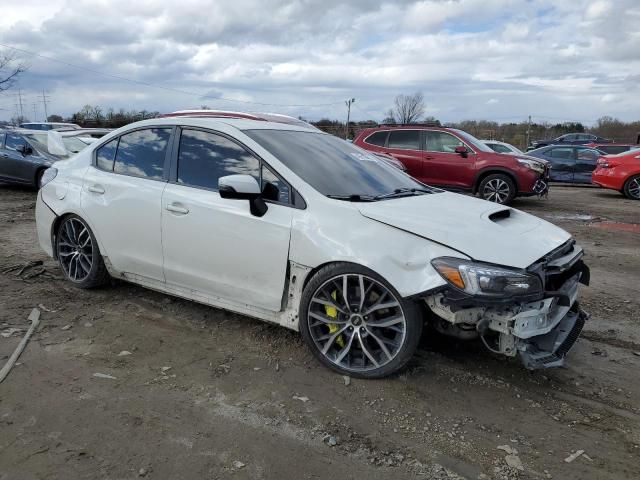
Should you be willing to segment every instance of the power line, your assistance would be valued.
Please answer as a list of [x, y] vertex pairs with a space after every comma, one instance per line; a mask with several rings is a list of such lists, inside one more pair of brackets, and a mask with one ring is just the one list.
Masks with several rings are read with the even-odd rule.
[[74, 68], [92, 73], [96, 75], [112, 78], [140, 85], [164, 90], [182, 94], [217, 100], [264, 106], [285, 107], [313, 107], [337, 105], [341, 103], [341, 101], [317, 104], [280, 104], [259, 102], [229, 98], [218, 96], [200, 94], [195, 92], [165, 86], [133, 79], [109, 73], [96, 70], [64, 61], [51, 57], [39, 54], [35, 52], [11, 46], [0, 42], [0, 46], [19, 52], [34, 56], [42, 59], [58, 63]]

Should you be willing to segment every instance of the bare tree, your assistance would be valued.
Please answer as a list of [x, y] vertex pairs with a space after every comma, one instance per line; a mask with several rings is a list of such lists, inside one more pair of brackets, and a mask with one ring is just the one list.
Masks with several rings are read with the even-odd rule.
[[21, 73], [27, 70], [27, 66], [17, 61], [15, 54], [11, 53], [0, 52], [0, 92], [7, 90], [11, 88]]
[[390, 123], [408, 124], [417, 122], [424, 115], [425, 107], [423, 93], [417, 92], [411, 95], [406, 95], [402, 94], [395, 97], [394, 103], [394, 107], [387, 112], [385, 122]]

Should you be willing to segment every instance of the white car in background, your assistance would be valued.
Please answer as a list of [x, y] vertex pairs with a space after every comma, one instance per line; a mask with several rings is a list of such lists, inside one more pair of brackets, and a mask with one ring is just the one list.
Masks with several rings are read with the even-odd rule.
[[480, 338], [491, 351], [522, 360], [528, 369], [559, 365], [577, 338], [587, 317], [577, 303], [578, 283], [590, 279], [582, 251], [567, 232], [543, 220], [508, 207], [426, 186], [375, 156], [336, 137], [309, 127], [242, 118], [211, 118], [183, 115], [137, 122], [115, 131], [44, 173], [35, 209], [40, 246], [59, 262], [66, 278], [80, 289], [104, 285], [110, 276], [174, 295], [272, 322], [300, 332], [315, 356], [325, 365], [344, 374], [366, 378], [383, 377], [404, 367], [417, 349], [425, 320], [441, 332], [465, 339]]
[[508, 143], [495, 140], [481, 140], [484, 144], [488, 146], [493, 150], [498, 153], [508, 154], [515, 155], [527, 155], [516, 147]]

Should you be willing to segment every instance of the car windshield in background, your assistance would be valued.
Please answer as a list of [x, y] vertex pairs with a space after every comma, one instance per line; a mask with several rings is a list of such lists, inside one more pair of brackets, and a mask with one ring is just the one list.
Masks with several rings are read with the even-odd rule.
[[48, 147], [48, 133], [44, 132], [42, 133], [34, 133], [24, 134], [24, 136], [29, 142], [36, 151], [42, 155], [53, 158], [57, 160], [68, 158], [69, 155], [55, 155], [49, 152]]
[[368, 152], [358, 148], [343, 140], [329, 134], [283, 130], [260, 130], [245, 130], [244, 132], [277, 158], [296, 174], [322, 194], [347, 200], [371, 200], [383, 196], [408, 195], [425, 192], [430, 193], [436, 191], [414, 180], [396, 168], [384, 162]]
[[494, 150], [482, 142], [472, 135], [468, 134], [468, 133], [458, 129], [450, 129], [462, 138], [465, 142], [469, 144], [475, 149], [486, 152], [491, 153], [496, 153]]

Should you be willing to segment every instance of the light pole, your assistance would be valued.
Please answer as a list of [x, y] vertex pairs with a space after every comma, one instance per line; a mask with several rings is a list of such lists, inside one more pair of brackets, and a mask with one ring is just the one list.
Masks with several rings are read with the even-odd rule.
[[345, 139], [348, 140], [349, 134], [350, 113], [351, 104], [355, 102], [355, 98], [348, 99], [350, 100], [345, 101], [345, 103], [348, 108], [347, 117], [346, 128]]

